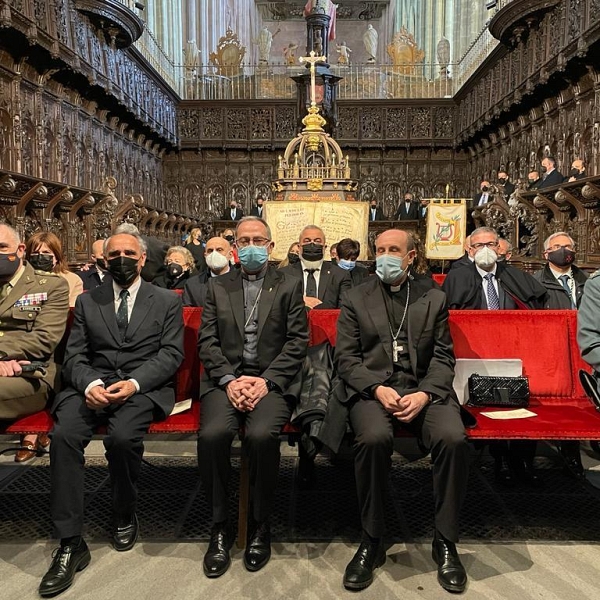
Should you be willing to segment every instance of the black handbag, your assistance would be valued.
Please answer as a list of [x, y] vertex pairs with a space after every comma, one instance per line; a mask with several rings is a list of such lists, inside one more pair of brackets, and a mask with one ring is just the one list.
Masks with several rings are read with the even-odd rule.
[[528, 380], [526, 377], [482, 376], [478, 374], [472, 374], [468, 380], [469, 399], [466, 405], [479, 407], [486, 406], [513, 407], [527, 407], [529, 404], [529, 398], [530, 394]]

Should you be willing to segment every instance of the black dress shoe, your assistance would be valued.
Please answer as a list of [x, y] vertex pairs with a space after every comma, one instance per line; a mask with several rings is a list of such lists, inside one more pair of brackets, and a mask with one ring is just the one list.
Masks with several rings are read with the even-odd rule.
[[53, 560], [49, 569], [43, 577], [39, 587], [39, 594], [44, 597], [50, 597], [58, 594], [70, 587], [73, 582], [76, 573], [86, 568], [90, 562], [91, 556], [85, 541], [82, 540], [77, 546], [70, 546], [60, 547], [55, 550], [53, 556]]
[[352, 590], [360, 590], [369, 586], [373, 581], [373, 575], [374, 569], [380, 567], [385, 563], [386, 557], [385, 550], [382, 542], [362, 542], [354, 556], [347, 566], [344, 573], [343, 584], [345, 588]]
[[254, 532], [250, 538], [244, 554], [244, 566], [248, 571], [255, 572], [263, 568], [268, 562], [271, 556], [270, 533], [270, 526], [265, 522], [257, 524]]
[[139, 531], [139, 525], [137, 516], [134, 512], [131, 517], [122, 521], [122, 522], [117, 521], [113, 531], [112, 544], [114, 549], [120, 552], [127, 551], [133, 548], [137, 540]]
[[575, 479], [585, 480], [585, 471], [581, 461], [580, 446], [580, 442], [576, 440], [564, 440], [559, 443], [560, 453], [564, 461], [566, 472]]
[[438, 569], [438, 581], [445, 590], [458, 593], [463, 592], [466, 586], [467, 580], [466, 572], [459, 558], [455, 544], [445, 539], [438, 535], [433, 541], [432, 548], [432, 558], [437, 563]]
[[210, 578], [217, 578], [224, 574], [229, 568], [231, 563], [230, 552], [233, 542], [233, 537], [227, 525], [225, 524], [215, 524], [212, 529], [209, 545], [203, 561], [203, 566], [204, 574]]

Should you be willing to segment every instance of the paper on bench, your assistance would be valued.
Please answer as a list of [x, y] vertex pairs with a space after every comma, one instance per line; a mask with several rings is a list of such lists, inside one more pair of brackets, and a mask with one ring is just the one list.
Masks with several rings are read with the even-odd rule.
[[453, 386], [461, 405], [468, 401], [468, 382], [469, 376], [475, 373], [484, 376], [505, 376], [514, 377], [522, 375], [522, 359], [464, 359], [458, 358], [456, 362]]
[[533, 412], [526, 409], [515, 409], [513, 410], [507, 410], [487, 412], [481, 412], [480, 414], [489, 418], [496, 420], [502, 420], [521, 419], [525, 418], [534, 417], [538, 415]]
[[190, 409], [192, 404], [192, 399], [190, 398], [182, 401], [176, 402], [170, 414], [170, 416], [181, 413], [185, 411]]

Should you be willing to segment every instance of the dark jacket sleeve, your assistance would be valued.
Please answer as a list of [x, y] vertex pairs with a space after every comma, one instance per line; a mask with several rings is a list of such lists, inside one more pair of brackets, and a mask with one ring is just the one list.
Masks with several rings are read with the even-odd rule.
[[302, 292], [302, 281], [295, 279], [290, 279], [293, 285], [287, 310], [287, 318], [286, 339], [280, 352], [263, 373], [262, 376], [274, 382], [281, 390], [285, 390], [295, 377], [302, 365], [303, 361], [307, 354], [308, 340], [309, 340], [307, 319]]

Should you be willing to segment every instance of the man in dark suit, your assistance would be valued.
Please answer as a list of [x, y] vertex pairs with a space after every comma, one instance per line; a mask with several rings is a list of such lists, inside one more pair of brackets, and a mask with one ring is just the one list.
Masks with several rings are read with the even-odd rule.
[[349, 272], [351, 278], [352, 286], [360, 285], [369, 275], [368, 269], [364, 266], [357, 263], [358, 258], [360, 254], [361, 247], [359, 242], [350, 238], [344, 238], [337, 243], [337, 251], [338, 259], [336, 264], [341, 269]]
[[493, 200], [493, 198], [490, 192], [490, 185], [489, 181], [485, 180], [480, 183], [480, 192], [473, 197], [473, 208], [484, 205], [489, 202]]
[[370, 222], [374, 221], [385, 220], [385, 216], [382, 209], [378, 204], [376, 200], [372, 200], [370, 203], [369, 216], [369, 220]]
[[205, 301], [208, 282], [212, 277], [216, 277], [228, 273], [230, 269], [230, 262], [232, 258], [232, 251], [230, 243], [222, 237], [213, 237], [207, 241], [205, 248], [205, 258], [208, 269], [203, 271], [192, 277], [186, 282], [183, 294], [183, 302], [184, 306], [192, 306], [203, 307]]
[[502, 187], [503, 193], [506, 198], [509, 198], [515, 190], [515, 185], [509, 181], [509, 175], [504, 171], [499, 171], [498, 174], [498, 182]]
[[143, 438], [154, 417], [165, 418], [174, 407], [175, 395], [171, 380], [183, 358], [183, 318], [179, 296], [143, 281], [139, 275], [147, 255], [142, 237], [129, 234], [116, 234], [107, 240], [104, 251], [112, 281], [78, 297], [63, 367], [65, 387], [57, 396], [52, 407], [55, 425], [51, 435], [51, 513], [60, 543], [50, 568], [41, 581], [39, 591], [42, 596], [53, 596], [69, 587], [76, 573], [88, 565], [91, 557], [82, 535], [84, 511], [84, 452], [98, 423], [108, 423], [108, 433], [104, 440], [112, 487], [113, 530], [112, 545], [118, 551], [130, 550], [137, 540], [138, 524], [136, 515], [137, 485], [143, 454]]
[[461, 258], [454, 261], [450, 266], [450, 270], [460, 267], [465, 266], [469, 266], [473, 264], [473, 260], [470, 256], [469, 252], [470, 244], [470, 236], [466, 236], [465, 240], [464, 245], [465, 252]]
[[262, 196], [258, 196], [256, 200], [256, 204], [251, 210], [250, 216], [256, 216], [262, 218], [263, 214], [263, 208], [264, 200]]
[[487, 227], [482, 227], [475, 230], [470, 236], [469, 256], [474, 260], [471, 264], [451, 269], [444, 281], [443, 288], [447, 296], [449, 309], [495, 310], [502, 309], [541, 309], [547, 290], [530, 275], [504, 262], [497, 262], [499, 250], [499, 236], [495, 230]]
[[84, 270], [77, 271], [77, 275], [82, 279], [84, 291], [89, 291], [97, 287], [103, 283], [106, 278], [111, 279], [111, 278], [106, 269], [106, 265], [103, 254], [104, 239], [100, 239], [93, 242], [91, 257], [92, 265]]
[[462, 592], [466, 585], [467, 577], [454, 545], [458, 540], [458, 516], [466, 491], [469, 455], [464, 429], [460, 417], [460, 408], [452, 387], [455, 361], [448, 323], [446, 298], [429, 277], [409, 273], [416, 256], [415, 242], [410, 234], [400, 230], [387, 230], [376, 239], [376, 276], [345, 295], [338, 324], [335, 360], [337, 371], [345, 386], [344, 396], [349, 407], [349, 420], [355, 435], [355, 476], [364, 539], [346, 569], [343, 582], [347, 589], [360, 590], [372, 584], [374, 568], [382, 566], [386, 559], [383, 538], [385, 531], [385, 497], [393, 447], [394, 427], [404, 427], [416, 434], [432, 452], [436, 529], [433, 545], [433, 556], [438, 565], [438, 581], [447, 591]]
[[235, 200], [230, 201], [230, 207], [224, 211], [222, 218], [224, 220], [239, 221], [243, 216], [243, 209], [239, 208]]
[[542, 176], [542, 180], [537, 189], [541, 189], [558, 185], [562, 183], [565, 179], [561, 173], [556, 168], [556, 160], [552, 157], [545, 157], [542, 161], [541, 165]]
[[237, 430], [243, 424], [245, 429], [242, 451], [249, 461], [252, 494], [252, 510], [249, 539], [244, 555], [244, 565], [248, 571], [257, 571], [266, 565], [271, 555], [269, 522], [279, 468], [279, 434], [290, 417], [297, 394], [303, 360], [307, 352], [308, 332], [300, 279], [268, 266], [268, 257], [273, 247], [270, 229], [265, 221], [256, 217], [246, 217], [237, 226], [236, 239], [241, 269], [210, 280], [198, 340], [198, 350], [205, 368], [201, 384], [201, 427], [198, 440], [198, 462], [205, 491], [212, 508], [213, 524], [209, 546], [203, 561], [204, 574], [210, 578], [222, 576], [230, 566], [230, 551], [233, 541], [229, 520], [229, 496], [227, 488], [231, 470], [230, 459], [231, 444]]
[[403, 221], [408, 220], [419, 220], [419, 212], [420, 214], [418, 203], [414, 199], [413, 193], [407, 192], [404, 196], [404, 201], [400, 203], [394, 217], [395, 220]]
[[130, 223], [123, 223], [114, 230], [114, 234], [128, 234], [141, 237], [145, 245], [145, 250], [146, 258], [141, 272], [141, 276], [144, 281], [152, 282], [159, 276], [164, 274], [166, 271], [165, 257], [170, 245], [152, 236], [142, 235], [134, 224]]
[[585, 165], [584, 161], [580, 159], [577, 159], [573, 161], [569, 175], [568, 181], [571, 182], [586, 178], [588, 176]]
[[528, 190], [533, 190], [538, 189], [541, 183], [541, 179], [539, 175], [538, 171], [531, 171], [528, 175]]
[[315, 225], [309, 225], [302, 230], [299, 237], [300, 251], [300, 261], [282, 268], [280, 271], [300, 279], [303, 283], [305, 305], [309, 308], [330, 309], [335, 309], [341, 306], [342, 293], [352, 286], [350, 274], [328, 261], [323, 260], [326, 243], [325, 234], [321, 228]]

